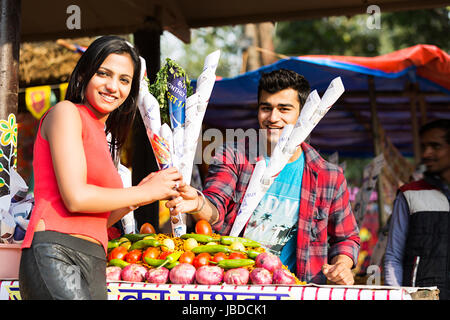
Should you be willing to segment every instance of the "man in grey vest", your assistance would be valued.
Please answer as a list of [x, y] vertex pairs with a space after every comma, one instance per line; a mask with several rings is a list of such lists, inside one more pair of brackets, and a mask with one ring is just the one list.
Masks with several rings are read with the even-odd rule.
[[390, 226], [388, 242], [385, 255], [385, 284], [395, 286], [415, 286], [420, 287], [437, 286], [440, 291], [440, 299], [450, 299], [450, 231], [449, 204], [450, 194], [449, 190], [450, 176], [450, 119], [442, 119], [433, 121], [423, 126], [420, 131], [421, 149], [422, 162], [427, 168], [423, 179], [403, 185], [398, 192], [394, 205]]

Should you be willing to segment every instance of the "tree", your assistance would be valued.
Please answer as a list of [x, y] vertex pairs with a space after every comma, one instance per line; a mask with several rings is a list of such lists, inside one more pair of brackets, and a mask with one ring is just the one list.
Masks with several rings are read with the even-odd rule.
[[231, 77], [238, 74], [241, 66], [240, 45], [240, 39], [243, 33], [243, 26], [225, 26], [223, 27], [212, 27], [193, 29], [191, 35], [191, 43], [185, 44], [167, 32], [164, 32], [161, 42], [161, 59], [162, 66], [165, 62], [165, 58], [168, 57], [174, 60], [182, 66], [186, 71], [191, 79], [196, 79], [202, 71], [205, 57], [210, 53], [218, 49], [222, 52], [216, 74], [223, 77]]
[[328, 17], [320, 19], [285, 22], [279, 22], [277, 26], [275, 43], [276, 51], [283, 54], [292, 55], [322, 54], [335, 55], [375, 56], [418, 44], [433, 44], [448, 52], [450, 48], [448, 37], [450, 32], [449, 15], [449, 7], [426, 10], [421, 10], [381, 13], [380, 20], [380, 28], [368, 28], [367, 24], [368, 14], [363, 14], [350, 17], [341, 16], [337, 17]]

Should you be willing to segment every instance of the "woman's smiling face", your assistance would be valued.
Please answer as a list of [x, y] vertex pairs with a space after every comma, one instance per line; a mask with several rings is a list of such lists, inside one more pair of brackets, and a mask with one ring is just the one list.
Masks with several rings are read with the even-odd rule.
[[130, 93], [134, 70], [132, 59], [128, 54], [118, 54], [112, 53], [103, 62], [99, 68], [94, 74], [90, 80], [86, 88], [85, 98], [87, 106], [95, 113], [100, 120], [105, 121], [109, 113], [120, 107], [127, 98]]

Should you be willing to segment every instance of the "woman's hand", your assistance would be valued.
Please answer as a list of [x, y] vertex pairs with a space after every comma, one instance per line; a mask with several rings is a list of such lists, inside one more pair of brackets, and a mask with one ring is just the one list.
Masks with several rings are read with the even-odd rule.
[[141, 181], [138, 185], [139, 186], [144, 189], [148, 197], [148, 201], [138, 205], [143, 205], [159, 200], [163, 200], [170, 199], [174, 197], [177, 197], [181, 194], [177, 191], [177, 187], [183, 184], [182, 176], [175, 167], [170, 168], [151, 173]]

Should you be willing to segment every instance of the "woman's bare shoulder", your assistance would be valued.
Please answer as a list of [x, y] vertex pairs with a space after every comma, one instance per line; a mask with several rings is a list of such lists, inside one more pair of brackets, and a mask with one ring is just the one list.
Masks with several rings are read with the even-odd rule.
[[76, 105], [70, 101], [65, 100], [60, 102], [59, 102], [52, 107], [47, 114], [41, 126], [41, 130], [43, 138], [47, 138], [47, 135], [53, 128], [57, 130], [68, 126], [72, 124], [77, 124], [81, 123], [81, 121], [78, 110]]

